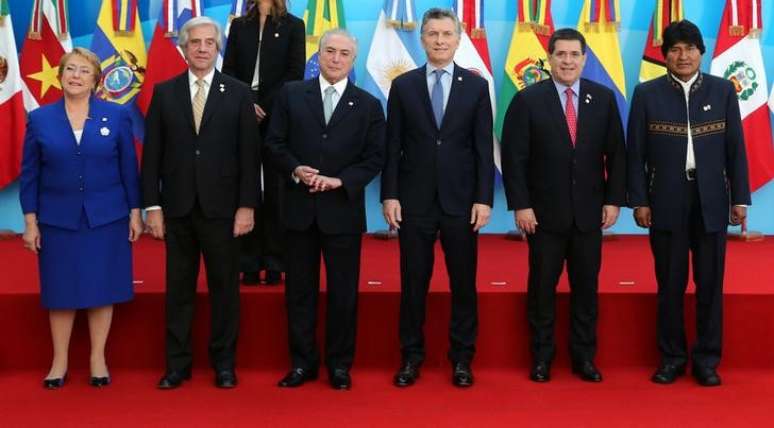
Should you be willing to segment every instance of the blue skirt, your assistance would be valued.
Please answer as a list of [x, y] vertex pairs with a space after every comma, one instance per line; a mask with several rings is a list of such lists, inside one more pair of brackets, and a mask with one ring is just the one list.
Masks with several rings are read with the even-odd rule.
[[49, 309], [78, 309], [98, 307], [131, 300], [133, 295], [131, 244], [128, 240], [129, 229], [128, 217], [102, 226], [91, 228], [84, 212], [78, 231], [43, 224], [39, 225], [41, 237], [41, 248], [39, 254], [39, 265], [42, 305]]

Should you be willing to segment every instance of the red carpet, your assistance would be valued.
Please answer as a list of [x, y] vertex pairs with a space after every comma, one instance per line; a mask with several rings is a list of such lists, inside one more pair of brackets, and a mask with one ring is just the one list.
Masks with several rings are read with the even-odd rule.
[[[515, 426], [758, 426], [770, 419], [771, 398], [774, 394], [774, 340], [770, 339], [774, 318], [774, 240], [729, 243], [725, 294], [725, 348], [721, 371], [726, 385], [716, 389], [699, 388], [689, 377], [668, 388], [654, 385], [647, 380], [658, 359], [655, 347], [655, 281], [646, 237], [625, 236], [605, 242], [600, 286], [599, 363], [606, 380], [600, 385], [588, 385], [571, 376], [567, 367], [567, 285], [563, 279], [559, 287], [557, 331], [559, 352], [550, 384], [536, 386], [525, 378], [529, 360], [525, 313], [526, 243], [505, 240], [500, 236], [483, 236], [479, 248], [480, 333], [475, 364], [477, 383], [473, 389], [461, 391], [450, 387], [446, 352], [449, 297], [442, 254], [437, 254], [426, 328], [428, 355], [422, 379], [416, 387], [400, 391], [389, 384], [399, 360], [397, 334], [399, 284], [397, 242], [366, 238], [363, 250], [357, 355], [353, 371], [354, 390], [346, 394], [330, 390], [324, 378], [295, 392], [280, 390], [273, 385], [288, 367], [284, 303], [281, 287], [243, 287], [241, 331], [238, 361], [240, 385], [236, 391], [216, 391], [206, 364], [207, 318], [206, 289], [202, 280], [195, 334], [196, 378], [179, 391], [161, 392], [153, 388], [163, 369], [163, 244], [144, 237], [135, 247], [136, 299], [117, 308], [107, 357], [116, 383], [102, 392], [86, 386], [88, 343], [84, 317], [78, 318], [70, 356], [71, 378], [63, 391], [43, 391], [39, 384], [50, 362], [50, 343], [46, 312], [40, 307], [35, 256], [23, 249], [20, 239], [0, 242], [0, 322], [5, 333], [0, 345], [0, 420], [3, 426], [39, 426], [53, 423], [69, 426], [109, 425], [238, 426]], [[693, 295], [688, 295], [686, 317], [692, 332]]]
[[106, 389], [96, 390], [86, 385], [87, 372], [77, 371], [63, 390], [45, 391], [37, 384], [41, 373], [28, 371], [4, 373], [0, 378], [2, 426], [9, 427], [61, 426], [129, 426], [330, 427], [368, 426], [373, 427], [654, 427], [752, 427], [769, 425], [771, 418], [771, 398], [774, 394], [774, 373], [738, 369], [724, 371], [725, 386], [712, 389], [699, 387], [688, 377], [670, 386], [654, 385], [647, 380], [650, 370], [643, 368], [605, 369], [606, 380], [600, 384], [582, 383], [564, 370], [554, 370], [554, 378], [549, 384], [535, 385], [519, 370], [477, 370], [477, 383], [472, 389], [460, 390], [450, 386], [446, 370], [426, 370], [416, 386], [403, 390], [390, 385], [390, 373], [380, 370], [353, 370], [353, 390], [346, 392], [332, 391], [323, 379], [295, 390], [283, 390], [273, 386], [281, 373], [240, 370], [240, 385], [236, 390], [224, 391], [213, 388], [209, 371], [197, 371], [192, 381], [175, 391], [157, 391], [153, 387], [159, 373], [145, 370], [114, 370], [115, 383]]

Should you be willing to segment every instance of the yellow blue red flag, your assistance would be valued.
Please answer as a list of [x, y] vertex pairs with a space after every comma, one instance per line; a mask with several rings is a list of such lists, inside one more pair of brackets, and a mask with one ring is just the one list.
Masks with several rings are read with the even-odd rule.
[[582, 76], [583, 77], [609, 87], [614, 92], [619, 110], [625, 124], [628, 113], [628, 107], [626, 101], [626, 88], [623, 64], [620, 50], [618, 32], [620, 24], [620, 5], [619, 0], [585, 0], [581, 11], [577, 29], [584, 35], [587, 43], [587, 56], [586, 63]]

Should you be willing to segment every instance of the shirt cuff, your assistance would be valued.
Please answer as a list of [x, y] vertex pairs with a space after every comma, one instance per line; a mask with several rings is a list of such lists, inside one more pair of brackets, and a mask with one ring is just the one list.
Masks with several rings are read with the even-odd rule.
[[152, 211], [161, 210], [162, 208], [162, 207], [158, 205], [153, 205], [155, 206], [150, 206], [145, 208], [145, 211]]

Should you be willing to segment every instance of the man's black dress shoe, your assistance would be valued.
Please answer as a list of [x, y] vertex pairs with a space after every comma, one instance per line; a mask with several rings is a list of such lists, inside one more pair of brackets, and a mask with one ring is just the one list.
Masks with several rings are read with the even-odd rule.
[[278, 387], [298, 387], [302, 385], [307, 381], [316, 380], [319, 372], [301, 368], [294, 368], [284, 377], [278, 382]]
[[65, 373], [62, 377], [58, 378], [43, 379], [43, 387], [46, 389], [58, 389], [64, 386], [66, 380], [67, 374]]
[[225, 370], [216, 371], [215, 382], [216, 387], [226, 389], [235, 388], [237, 385], [237, 378], [235, 372], [227, 369]]
[[258, 285], [260, 282], [260, 276], [259, 272], [255, 271], [257, 272], [244, 272], [242, 279], [242, 283], [245, 285], [251, 286]]
[[191, 376], [190, 371], [171, 371], [164, 374], [164, 376], [160, 380], [157, 385], [158, 389], [174, 389], [180, 386], [186, 380], [190, 380]]
[[343, 368], [338, 368], [329, 372], [329, 382], [333, 389], [342, 390], [349, 390], [351, 387], [351, 377], [348, 370]]
[[692, 368], [692, 373], [699, 385], [708, 387], [721, 385], [721, 379], [720, 377], [714, 368], [702, 367], [694, 365]]
[[670, 384], [674, 382], [678, 377], [685, 374], [685, 365], [662, 364], [651, 377], [651, 381], [655, 383], [662, 384]]
[[99, 377], [91, 376], [88, 384], [94, 387], [104, 387], [110, 385], [111, 381], [111, 377], [108, 375], [109, 376]]
[[266, 270], [265, 279], [265, 284], [268, 285], [276, 285], [280, 283], [281, 281], [281, 273], [280, 271], [272, 270]]
[[395, 375], [393, 381], [394, 385], [398, 387], [405, 387], [413, 385], [420, 376], [419, 368], [419, 364], [410, 362], [405, 362], [401, 367]]
[[464, 363], [460, 362], [455, 364], [454, 365], [452, 375], [452, 385], [459, 387], [469, 387], [473, 385], [474, 379], [472, 371], [469, 363]]
[[602, 376], [599, 371], [591, 361], [584, 361], [577, 364], [573, 364], [572, 368], [572, 372], [578, 375], [582, 380], [590, 382], [602, 382]]
[[540, 361], [536, 361], [533, 365], [530, 374], [530, 379], [535, 382], [548, 382], [550, 379], [550, 365], [548, 362]]

